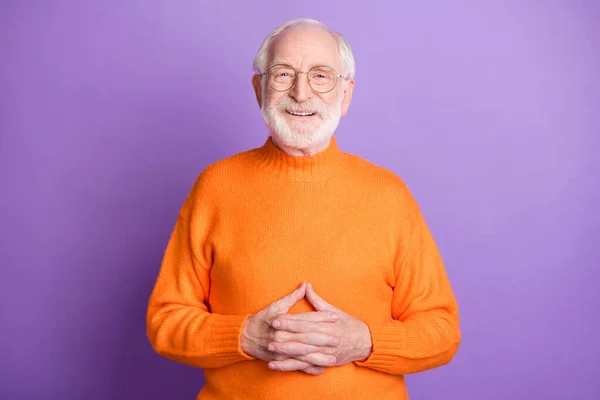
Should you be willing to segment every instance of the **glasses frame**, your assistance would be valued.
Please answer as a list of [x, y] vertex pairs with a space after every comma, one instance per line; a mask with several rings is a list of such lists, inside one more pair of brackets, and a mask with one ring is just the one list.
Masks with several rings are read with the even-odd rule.
[[[288, 64], [282, 63], [278, 63], [269, 67], [267, 71], [259, 74], [268, 78], [272, 69], [276, 67], [282, 67], [280, 66], [288, 67], [294, 70], [295, 74], [292, 84], [289, 88], [283, 90], [279, 89], [275, 89], [269, 82], [269, 87], [274, 90], [280, 92], [285, 92], [290, 90], [296, 85], [298, 78], [299, 74], [306, 74], [307, 82], [309, 86], [314, 92], [323, 94], [331, 92], [337, 85], [339, 77], [345, 80], [349, 78], [338, 73], [336, 69], [328, 65], [316, 65], [312, 67], [307, 71], [297, 71], [295, 68]], [[334, 84], [329, 90], [325, 91], [320, 91], [313, 88], [311, 84], [309, 75], [312, 70], [316, 68], [321, 68], [324, 67], [329, 68], [334, 71], [334, 75], [336, 79]]]

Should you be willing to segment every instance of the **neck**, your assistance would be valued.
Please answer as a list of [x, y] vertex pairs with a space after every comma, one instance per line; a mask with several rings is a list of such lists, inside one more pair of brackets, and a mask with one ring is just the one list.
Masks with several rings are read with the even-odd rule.
[[312, 156], [321, 152], [328, 148], [331, 142], [331, 137], [328, 137], [323, 141], [313, 146], [305, 148], [301, 148], [290, 146], [285, 145], [274, 135], [272, 135], [272, 140], [274, 145], [279, 149], [285, 153], [292, 156], [299, 157], [308, 156]]
[[323, 181], [338, 175], [344, 173], [347, 159], [345, 155], [338, 146], [335, 137], [331, 136], [328, 140], [329, 145], [321, 151], [319, 151], [312, 155], [305, 155], [309, 153], [315, 152], [317, 147], [309, 149], [301, 149], [301, 156], [295, 156], [279, 148], [275, 143], [273, 135], [269, 137], [261, 148], [254, 149], [251, 153], [255, 156], [256, 167], [270, 174], [279, 176], [289, 180], [300, 182], [310, 182]]

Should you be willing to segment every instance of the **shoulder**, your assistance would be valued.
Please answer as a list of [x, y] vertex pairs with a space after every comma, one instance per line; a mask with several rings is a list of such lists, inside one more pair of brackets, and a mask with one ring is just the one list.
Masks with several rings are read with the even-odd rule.
[[243, 181], [243, 175], [252, 170], [252, 158], [257, 149], [249, 149], [218, 160], [206, 166], [203, 170], [198, 173], [193, 186], [194, 189], [204, 191], [208, 190], [213, 191], [224, 185], [232, 185], [239, 181]]
[[362, 187], [362, 196], [369, 199], [372, 205], [384, 213], [391, 222], [395, 221], [400, 226], [408, 227], [423, 217], [419, 203], [409, 186], [403, 177], [394, 171], [377, 164], [362, 157], [355, 155], [348, 154], [350, 173], [356, 181], [356, 186]]
[[357, 155], [347, 153], [349, 169], [351, 170], [351, 174], [362, 181], [367, 188], [381, 194], [386, 194], [393, 197], [400, 198], [407, 198], [414, 199], [412, 192], [403, 178], [397, 173], [391, 170]]
[[221, 159], [208, 165], [196, 174], [188, 193], [185, 203], [190, 207], [196, 207], [201, 204], [205, 206], [210, 204], [214, 205], [220, 201], [221, 194], [229, 188], [244, 184], [244, 176], [251, 168], [251, 158], [255, 149], [250, 149]]

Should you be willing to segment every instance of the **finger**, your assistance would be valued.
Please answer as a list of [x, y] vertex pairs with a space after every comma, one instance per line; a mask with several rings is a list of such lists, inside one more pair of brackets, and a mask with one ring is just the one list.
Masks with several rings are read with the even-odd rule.
[[276, 353], [272, 353], [271, 356], [270, 360], [267, 361], [281, 361], [290, 358], [290, 356], [285, 355]]
[[339, 310], [324, 300], [318, 295], [316, 293], [313, 288], [311, 283], [308, 283], [306, 289], [306, 298], [317, 311], [337, 311]]
[[311, 322], [334, 322], [338, 320], [339, 316], [334, 312], [327, 311], [325, 312], [309, 312], [294, 314], [284, 314], [278, 317], [278, 319], [283, 318], [293, 320], [299, 320]]
[[336, 358], [333, 356], [326, 355], [319, 353], [313, 353], [309, 355], [290, 358], [280, 361], [272, 361], [267, 364], [270, 369], [282, 371], [288, 371], [303, 370], [312, 366], [323, 367], [334, 366], [336, 362]]
[[273, 321], [272, 325], [275, 329], [298, 333], [317, 332], [323, 333], [327, 333], [331, 332], [334, 326], [330, 323], [322, 323], [308, 322], [300, 320], [290, 320], [286, 318], [278, 318]]
[[316, 366], [328, 367], [336, 365], [336, 357], [332, 355], [328, 355], [321, 353], [316, 353], [311, 353], [303, 356], [299, 356], [292, 358], [298, 360], [303, 361]]
[[334, 347], [340, 344], [340, 338], [329, 334], [316, 332], [298, 333], [293, 333], [279, 330], [272, 333], [272, 343], [293, 342], [299, 342], [308, 345], [319, 346], [330, 346]]
[[316, 366], [312, 366], [303, 370], [303, 372], [304, 372], [311, 375], [319, 375], [325, 372], [323, 367]]
[[274, 309], [277, 313], [284, 313], [288, 311], [295, 304], [304, 298], [306, 293], [306, 284], [307, 283], [303, 282], [300, 287], [291, 293], [275, 302], [272, 305]]
[[268, 345], [269, 352], [270, 350], [273, 354], [273, 360], [282, 360], [291, 357], [301, 356], [313, 353], [320, 353], [328, 355], [335, 355], [338, 351], [338, 347], [318, 346], [308, 345], [297, 342], [285, 342], [281, 343], [277, 342], [273, 342]]
[[281, 343], [277, 342], [273, 342], [268, 345], [268, 350], [272, 352], [276, 353], [280, 355], [295, 356], [301, 356], [316, 352], [322, 351], [322, 347], [310, 345], [298, 342], [285, 342]]
[[289, 371], [304, 370], [313, 366], [313, 365], [304, 361], [293, 358], [289, 358], [279, 361], [272, 361], [267, 364], [270, 369], [281, 371]]

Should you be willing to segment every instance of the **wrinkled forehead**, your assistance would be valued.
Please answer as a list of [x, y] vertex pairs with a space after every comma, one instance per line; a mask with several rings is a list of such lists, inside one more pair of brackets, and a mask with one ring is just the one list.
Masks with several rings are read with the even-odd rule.
[[280, 35], [276, 37], [270, 45], [267, 57], [268, 67], [274, 64], [281, 63], [287, 63], [297, 69], [305, 71], [316, 65], [327, 65], [341, 71], [341, 63], [337, 41], [331, 33], [322, 28], [310, 26], [296, 26], [283, 31]]

